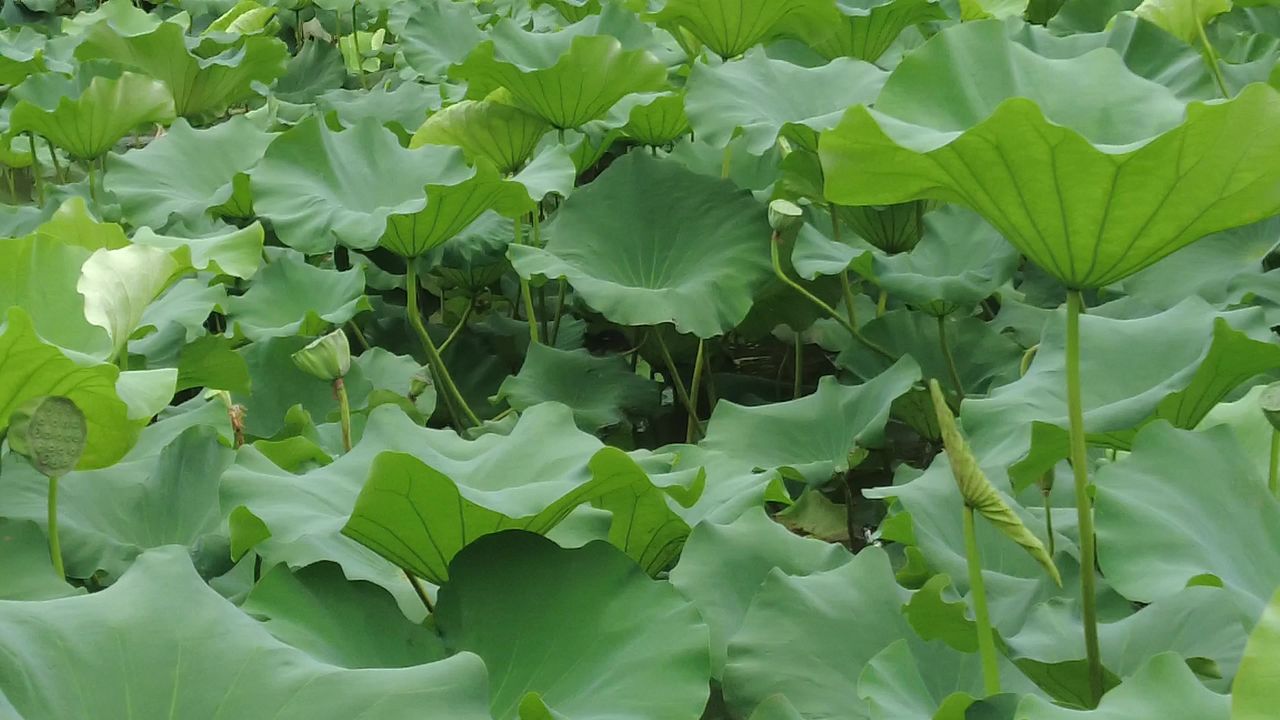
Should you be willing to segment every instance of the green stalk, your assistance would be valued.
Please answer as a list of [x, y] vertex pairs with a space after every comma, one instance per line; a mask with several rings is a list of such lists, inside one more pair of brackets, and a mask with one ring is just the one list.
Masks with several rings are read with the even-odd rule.
[[[1196, 30], [1203, 50], [1205, 60], [1209, 67], [1220, 92], [1224, 98], [1229, 98], [1230, 94], [1218, 63], [1217, 55], [1208, 39], [1203, 25], [1197, 17], [1195, 21]], [[1193, 0], [1193, 17], [1195, 12]]]
[[412, 259], [407, 264], [406, 276], [407, 312], [410, 323], [419, 338], [436, 382], [440, 396], [444, 398], [455, 425], [462, 429], [478, 426], [481, 422], [466, 402], [453, 380], [437, 348], [427, 332], [422, 322], [417, 299], [418, 284], [416, 267]]
[[[1051, 558], [1055, 553], [1055, 540], [1053, 530], [1053, 525], [1050, 500], [1051, 492], [1051, 488], [1042, 489], [1043, 505], [1045, 513], [1045, 528], [1047, 540], [1047, 552]], [[1045, 475], [1052, 476], [1053, 471], [1051, 468]]]
[[965, 398], [965, 392], [949, 342], [946, 327], [945, 316], [937, 316], [940, 347], [946, 361], [950, 378], [957, 394], [957, 402], [962, 402]]
[[[848, 276], [848, 269], [840, 273], [843, 300], [846, 307], [846, 312], [849, 324], [857, 327], [853, 288]], [[839, 244], [841, 236], [840, 225], [834, 203], [830, 203], [828, 207], [832, 228], [832, 239]]]
[[891, 362], [897, 359], [882, 347], [865, 337], [848, 319], [841, 315], [832, 307], [788, 277], [782, 267], [778, 250], [778, 243], [776, 239], [770, 243], [771, 249], [771, 256], [774, 272], [778, 278], [821, 310], [847, 330], [854, 339]]
[[422, 585], [418, 578], [406, 569], [402, 569], [403, 573], [410, 583], [416, 594], [423, 603], [429, 613], [434, 613], [435, 607], [425, 589]]
[[57, 159], [56, 152], [53, 145], [50, 142], [47, 146], [48, 148], [52, 167], [54, 172], [54, 176], [58, 183], [65, 183], [65, 176], [61, 167]]
[[440, 346], [440, 351], [443, 352], [454, 340], [465, 326], [474, 306], [474, 302], [469, 302], [457, 324], [446, 339]]
[[363, 67], [363, 58], [360, 51], [356, 17], [356, 3], [353, 3], [351, 14], [352, 40], [356, 59], [357, 72], [362, 89], [368, 89], [367, 81]]
[[341, 423], [342, 439], [344, 451], [349, 452], [352, 448], [351, 417], [349, 400], [343, 378], [339, 377], [333, 380], [333, 388], [335, 397], [339, 405]]
[[793, 381], [793, 399], [800, 398], [803, 379], [803, 340], [800, 332], [794, 333], [794, 358]]
[[29, 131], [27, 134], [29, 139], [32, 158], [32, 164], [31, 164], [33, 179], [33, 183], [36, 189], [37, 201], [40, 206], [43, 206], [45, 202], [45, 197], [43, 181], [40, 165], [37, 153], [37, 147], [34, 133]]
[[558, 282], [558, 288], [555, 314], [547, 344], [554, 346], [557, 340], [566, 297], [567, 282], [565, 278], [561, 277]]
[[[539, 344], [539, 337], [537, 319], [534, 309], [529, 281], [521, 276], [519, 282], [524, 307], [530, 335], [531, 344]], [[514, 241], [516, 245], [523, 245], [523, 216], [517, 216], [514, 225]]]
[[95, 178], [94, 165], [92, 159], [86, 163], [87, 171], [87, 180], [90, 199], [96, 206], [98, 202], [95, 186]]
[[1098, 637], [1095, 578], [1095, 542], [1092, 509], [1088, 489], [1089, 483], [1080, 373], [1080, 342], [1079, 319], [1083, 303], [1080, 290], [1071, 289], [1067, 295], [1066, 369], [1071, 458], [1080, 538], [1081, 594], [1089, 683], [1092, 707], [1101, 699], [1103, 678]]
[[887, 308], [888, 292], [882, 288], [879, 293], [876, 309], [876, 318], [882, 317], [885, 313]]
[[1271, 441], [1270, 466], [1268, 487], [1273, 495], [1280, 497], [1280, 430], [1273, 430]]
[[677, 398], [686, 411], [689, 417], [696, 419], [696, 409], [688, 395], [670, 352], [662, 338], [660, 331], [652, 333], [658, 345]]
[[985, 695], [990, 696], [1001, 693], [997, 656], [993, 632], [990, 621], [981, 566], [980, 552], [977, 542], [973, 508], [966, 504], [963, 511], [963, 529], [965, 541], [970, 591], [973, 598], [975, 619], [977, 626], [979, 653], [981, 660]]
[[701, 437], [701, 425], [696, 414], [696, 402], [698, 397], [705, 360], [704, 355], [704, 341], [699, 338], [692, 380], [689, 393], [692, 410], [688, 417], [686, 429], [686, 443], [692, 444]]
[[54, 568], [59, 578], [65, 578], [65, 573], [63, 561], [60, 549], [57, 514], [58, 476], [50, 476], [49, 481], [47, 512], [48, 541], [50, 553]]

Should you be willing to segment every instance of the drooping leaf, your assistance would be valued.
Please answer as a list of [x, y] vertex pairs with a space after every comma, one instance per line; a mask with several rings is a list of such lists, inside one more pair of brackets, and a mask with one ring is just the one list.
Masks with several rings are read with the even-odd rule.
[[1216, 16], [1229, 11], [1232, 6], [1231, 0], [1143, 0], [1133, 11], [1135, 15], [1160, 27], [1189, 45], [1197, 44], [1204, 27]]
[[9, 121], [10, 131], [16, 133], [29, 131], [39, 134], [78, 158], [95, 159], [107, 152], [124, 136], [141, 125], [149, 123], [167, 123], [174, 118], [173, 99], [164, 84], [144, 75], [131, 72], [97, 75], [86, 70], [73, 77], [50, 73], [31, 77], [12, 91], [16, 101]]
[[600, 541], [569, 551], [530, 533], [506, 532], [483, 538], [461, 552], [450, 565], [450, 583], [440, 591], [437, 619], [446, 643], [454, 649], [473, 652], [485, 660], [494, 689], [491, 706], [494, 718], [569, 718], [589, 720], [612, 718], [698, 718], [707, 700], [707, 630], [694, 608], [668, 585], [650, 580], [623, 553]]
[[593, 500], [593, 505], [612, 514], [607, 540], [633, 560], [648, 574], [655, 576], [669, 568], [677, 556], [690, 532], [690, 526], [673, 510], [672, 499], [685, 507], [695, 504], [704, 487], [705, 474], [697, 474], [692, 487], [677, 485], [659, 488], [637, 462], [616, 448], [604, 448], [593, 456], [588, 465], [595, 482], [613, 489]]
[[[271, 637], [265, 629], [209, 588], [193, 569], [183, 549], [170, 547], [147, 552], [114, 586], [93, 595], [40, 602], [0, 601], [0, 637], [8, 651], [0, 660], [0, 699], [18, 717], [78, 717], [89, 707], [102, 716], [176, 716], [201, 720], [222, 712], [244, 717], [267, 713], [282, 719], [350, 718], [369, 711], [389, 720], [419, 718], [423, 712], [444, 713], [459, 720], [488, 719], [484, 666], [476, 656], [464, 653], [446, 660], [405, 669], [347, 670], [321, 662]], [[120, 662], [102, 662], [109, 654]], [[63, 692], [68, 681], [76, 690]]]
[[[885, 204], [927, 197], [960, 202], [978, 211], [1024, 254], [1069, 287], [1097, 287], [1118, 281], [1209, 233], [1256, 221], [1280, 208], [1270, 177], [1271, 155], [1280, 151], [1260, 129], [1280, 124], [1280, 95], [1261, 85], [1252, 86], [1230, 101], [1183, 106], [1168, 90], [1129, 73], [1114, 53], [1093, 52], [1063, 61], [1050, 60], [1006, 39], [1001, 23], [977, 21], [941, 32], [894, 71], [872, 110], [853, 107], [838, 128], [822, 135], [821, 148], [828, 198], [844, 204]], [[1019, 71], [988, 75], [981, 91], [962, 67], [1019, 67]]]
[[499, 389], [498, 396], [519, 412], [541, 402], [552, 401], [561, 403], [573, 409], [575, 420], [582, 430], [593, 433], [620, 426], [628, 426], [655, 413], [660, 403], [660, 388], [656, 383], [636, 374], [621, 356], [597, 357], [585, 349], [561, 350], [541, 344], [530, 345], [520, 373], [508, 378]]
[[682, 92], [669, 92], [656, 95], [650, 102], [637, 105], [630, 110], [624, 130], [628, 136], [643, 144], [654, 146], [660, 146], [672, 142], [690, 131], [689, 122], [686, 112], [686, 94]]
[[410, 143], [411, 149], [427, 144], [460, 146], [470, 157], [481, 157], [489, 161], [503, 174], [512, 174], [522, 168], [550, 126], [545, 120], [510, 105], [491, 100], [472, 101], [465, 100], [431, 115], [416, 131]]
[[835, 2], [828, 0], [749, 0], [733, 4], [716, 3], [705, 0], [667, 0], [652, 17], [660, 26], [687, 31], [722, 58], [729, 59], [741, 55], [757, 44], [779, 37], [790, 37], [806, 41], [820, 41], [834, 30], [840, 19]]
[[[633, 153], [613, 164], [598, 180], [571, 195], [547, 230], [551, 237], [545, 248], [513, 245], [509, 251], [514, 267], [524, 276], [565, 277], [585, 302], [613, 321], [629, 325], [674, 324], [678, 330], [706, 338], [722, 334], [739, 323], [750, 308], [753, 293], [770, 277], [768, 254], [769, 230], [763, 207], [728, 183], [694, 174], [675, 163]], [[598, 237], [611, 237], [610, 244], [598, 243]]]
[[235, 323], [238, 332], [252, 340], [300, 335], [317, 334], [324, 329], [326, 323], [341, 325], [370, 306], [364, 295], [365, 283], [362, 269], [356, 268], [346, 271], [327, 270], [309, 265], [300, 254], [288, 252], [280, 255], [259, 272], [249, 290], [242, 295], [229, 298], [226, 309], [229, 321]]
[[171, 231], [179, 234], [158, 234], [149, 228], [143, 228], [133, 236], [132, 240], [135, 245], [166, 250], [178, 258], [180, 263], [198, 270], [233, 276], [243, 280], [252, 277], [263, 263], [264, 229], [260, 223], [256, 222], [240, 229], [227, 225], [214, 225], [209, 234], [199, 233], [176, 227]]
[[837, 4], [843, 18], [834, 32], [813, 43], [813, 48], [828, 58], [845, 56], [873, 62], [882, 56], [905, 29], [926, 22], [946, 19], [946, 14], [940, 3], [930, 0], [840, 0]]
[[140, 245], [131, 245], [123, 248], [97, 250], [84, 262], [76, 289], [84, 298], [84, 314], [89, 323], [104, 328], [112, 342], [111, 358], [116, 357], [124, 348], [133, 332], [141, 322], [146, 308], [169, 284], [174, 275], [183, 269], [168, 251]]

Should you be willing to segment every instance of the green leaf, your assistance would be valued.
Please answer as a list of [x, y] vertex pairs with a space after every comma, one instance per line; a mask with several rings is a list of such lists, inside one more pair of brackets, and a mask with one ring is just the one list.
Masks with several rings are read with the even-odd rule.
[[860, 448], [872, 448], [880, 446], [892, 401], [907, 392], [920, 377], [918, 366], [909, 358], [903, 358], [887, 371], [862, 385], [842, 386], [832, 376], [820, 379], [816, 392], [792, 401], [749, 407], [726, 401], [718, 403], [708, 423], [706, 436], [700, 445], [707, 449], [726, 453], [765, 469], [788, 468], [815, 484], [823, 484], [835, 474], [850, 468], [850, 456]]
[[[469, 473], [456, 479], [412, 456], [402, 453], [383, 453], [374, 462], [343, 533], [429, 581], [440, 584], [448, 580], [447, 564], [462, 548], [482, 536], [506, 529], [520, 529], [544, 535], [579, 505], [623, 489], [652, 484], [644, 474], [612, 473], [587, 476], [525, 474], [479, 477]], [[543, 424], [542, 432], [549, 432], [555, 424], [567, 422], [568, 409], [554, 404], [540, 405], [522, 415], [516, 429]]]
[[835, 32], [810, 43], [813, 48], [828, 58], [847, 56], [870, 62], [876, 61], [886, 52], [905, 29], [927, 21], [945, 20], [947, 16], [940, 3], [935, 0], [844, 0], [837, 3], [843, 18], [837, 25]]
[[35, 521], [6, 518], [0, 518], [0, 570], [8, 579], [0, 589], [0, 600], [39, 601], [71, 596], [78, 593], [53, 567], [45, 534]]
[[89, 323], [104, 328], [112, 342], [111, 358], [116, 358], [124, 348], [133, 332], [140, 324], [147, 306], [167, 287], [176, 273], [183, 269], [170, 253], [160, 249], [138, 245], [132, 245], [122, 248], [96, 250], [84, 263], [76, 289], [84, 298], [84, 314]]
[[111, 343], [104, 330], [85, 319], [84, 300], [76, 291], [82, 265], [92, 254], [92, 250], [46, 234], [37, 233], [22, 238], [0, 239], [0, 306], [22, 309], [27, 315], [34, 329], [43, 339], [62, 348], [98, 357], [105, 357], [110, 351]]
[[[387, 720], [402, 720], [440, 712], [458, 720], [487, 720], [485, 670], [479, 659], [469, 654], [407, 669], [346, 670], [326, 664], [271, 637], [268, 631], [205, 585], [181, 548], [165, 548], [145, 553], [121, 580], [106, 590], [88, 596], [41, 602], [0, 601], [0, 641], [8, 650], [0, 660], [0, 699], [20, 717], [78, 717], [90, 704], [100, 716], [212, 718], [215, 711], [245, 717], [266, 713], [282, 720], [348, 719], [370, 711]], [[123, 661], [102, 663], [107, 654]], [[77, 690], [65, 693], [67, 683]]]
[[696, 502], [705, 482], [705, 474], [698, 474], [693, 489], [679, 487], [657, 488], [642, 467], [620, 450], [606, 447], [595, 454], [588, 465], [595, 483], [614, 489], [593, 500], [594, 505], [613, 514], [608, 535], [609, 541], [631, 558], [649, 575], [654, 576], [667, 569], [680, 554], [683, 545], [690, 532], [690, 527], [668, 504], [668, 493], [686, 508]]
[[672, 585], [693, 602], [710, 629], [713, 677], [720, 678], [723, 672], [728, 646], [742, 622], [752, 600], [773, 570], [791, 576], [802, 576], [834, 569], [848, 562], [851, 556], [838, 546], [792, 534], [768, 517], [760, 507], [753, 507], [728, 524], [702, 523], [695, 526], [681, 553], [679, 562], [669, 575]]
[[[870, 717], [876, 720], [964, 720], [968, 708], [986, 694], [983, 689], [981, 665], [976, 654], [960, 652], [942, 642], [923, 643], [909, 637], [895, 641], [870, 660], [859, 677], [857, 692], [870, 708]], [[1002, 660], [999, 667], [1002, 686], [1007, 691], [1027, 692], [1036, 689], [1012, 664]]]
[[341, 325], [370, 306], [364, 295], [365, 285], [363, 270], [357, 267], [347, 271], [328, 270], [307, 264], [303, 255], [288, 252], [280, 255], [259, 272], [249, 290], [242, 295], [229, 298], [226, 307], [229, 321], [235, 323], [238, 332], [252, 340], [320, 333], [328, 324]]
[[1229, 698], [1206, 689], [1197, 679], [1181, 658], [1171, 652], [1153, 657], [1132, 677], [1105, 695], [1096, 710], [1072, 710], [1056, 706], [1038, 697], [1026, 697], [1018, 705], [1014, 720], [1131, 720], [1136, 717], [1192, 717], [1205, 720], [1227, 720]]
[[1263, 720], [1274, 711], [1280, 701], [1280, 628], [1280, 590], [1273, 597], [1249, 638], [1233, 689], [1231, 713], [1231, 720]]
[[627, 136], [643, 144], [651, 146], [661, 146], [673, 142], [690, 131], [689, 120], [686, 113], [686, 94], [682, 92], [659, 93], [649, 102], [637, 105], [630, 110], [627, 122], [623, 129]]
[[[1182, 106], [1168, 90], [1130, 74], [1113, 53], [1095, 52], [1064, 60], [1050, 60], [1006, 39], [1001, 23], [978, 21], [940, 32], [892, 73], [873, 111], [855, 106], [836, 129], [823, 134], [820, 146], [828, 198], [847, 205], [886, 204], [927, 197], [964, 203], [979, 212], [1022, 252], [1068, 287], [1100, 287], [1122, 279], [1207, 234], [1256, 221], [1277, 211], [1280, 201], [1271, 191], [1272, 154], [1280, 153], [1280, 135], [1264, 129], [1280, 123], [1280, 94], [1262, 85], [1251, 86], [1229, 101]], [[1020, 71], [985, 77], [981, 90], [964, 67], [1018, 67]]]
[[806, 41], [819, 41], [830, 33], [841, 19], [832, 0], [748, 0], [733, 4], [712, 3], [705, 0], [667, 0], [652, 17], [657, 24], [674, 32], [686, 30], [723, 59], [740, 56], [755, 45], [780, 37], [788, 37]]
[[921, 589], [913, 594], [905, 609], [906, 616], [913, 629], [924, 641], [942, 640], [949, 646], [958, 651], [969, 653], [978, 652], [976, 624], [968, 618], [968, 608], [963, 600], [951, 600], [943, 596], [951, 581], [947, 575], [939, 574], [930, 578]]
[[85, 451], [76, 467], [83, 469], [106, 467], [120, 459], [136, 439], [136, 427], [128, 421], [128, 409], [114, 388], [120, 372], [114, 366], [106, 364], [81, 366], [66, 357], [58, 348], [44, 343], [36, 333], [28, 316], [20, 308], [10, 307], [4, 332], [0, 334], [0, 433], [7, 431], [11, 413], [28, 399], [44, 395], [57, 394], [72, 399], [86, 416], [88, 431]]
[[117, 196], [125, 218], [134, 225], [162, 229], [174, 219], [191, 221], [203, 217], [206, 212], [232, 199], [234, 178], [240, 177], [260, 159], [274, 135], [261, 130], [249, 119], [238, 116], [226, 122], [203, 129], [193, 129], [184, 119], [179, 119], [166, 133], [143, 148], [108, 156], [103, 187]]
[[522, 411], [541, 402], [552, 401], [561, 403], [573, 409], [575, 421], [583, 431], [597, 433], [609, 428], [629, 427], [637, 420], [650, 417], [656, 413], [661, 399], [659, 385], [633, 371], [622, 356], [594, 356], [587, 349], [561, 350], [541, 344], [531, 344], [520, 372], [504, 381], [496, 397], [506, 401], [514, 410]]
[[317, 660], [342, 668], [407, 668], [443, 659], [446, 655], [441, 639], [424, 625], [412, 622], [402, 614], [389, 594], [375, 585], [362, 581], [347, 581], [338, 565], [325, 562], [292, 571], [284, 564], [276, 565], [257, 582], [241, 606], [242, 611], [263, 623], [263, 627], [277, 639], [303, 651]]
[[[1147, 602], [1176, 593], [1193, 579], [1210, 572], [1247, 605], [1260, 611], [1280, 583], [1280, 505], [1242, 453], [1229, 428], [1217, 427], [1200, 432], [1180, 431], [1162, 422], [1155, 422], [1140, 431], [1128, 456], [1101, 469], [1096, 480], [1096, 509], [1099, 563], [1110, 582], [1129, 599]], [[1217, 478], [1212, 484], [1200, 480], [1206, 477]]]
[[[746, 317], [754, 294], [771, 276], [768, 255], [769, 230], [763, 206], [728, 183], [697, 175], [673, 163], [634, 153], [617, 161], [596, 181], [571, 195], [547, 230], [550, 239], [545, 248], [513, 245], [509, 250], [514, 268], [523, 276], [565, 277], [582, 299], [610, 320], [627, 325], [657, 325], [672, 322], [678, 330], [706, 338], [726, 333]], [[598, 243], [599, 237], [611, 237], [611, 243]]]
[[605, 35], [582, 35], [573, 29], [551, 34], [526, 32], [507, 19], [502, 19], [489, 31], [489, 38], [477, 45], [464, 62], [454, 67], [451, 74], [468, 82], [471, 97], [483, 97], [496, 88], [505, 88], [519, 107], [543, 119], [557, 128], [576, 128], [605, 115], [619, 100], [631, 93], [661, 90], [666, 83], [665, 67], [646, 49], [625, 49], [617, 38]]
[[264, 231], [262, 225], [256, 221], [242, 228], [226, 225], [215, 227], [210, 235], [174, 229], [179, 235], [162, 235], [144, 227], [131, 238], [135, 245], [166, 250], [180, 259], [181, 263], [198, 270], [245, 279], [252, 277], [263, 262]]
[[[449, 0], [431, 0], [413, 5], [401, 29], [395, 30], [399, 46], [405, 64], [429, 81], [444, 81], [449, 66], [464, 60], [470, 52], [485, 39], [485, 35], [477, 26], [481, 21], [478, 8], [472, 5], [456, 3]], [[393, 19], [397, 9], [411, 6], [393, 6]]]
[[76, 58], [83, 60], [98, 58], [110, 59], [162, 81], [173, 92], [173, 106], [177, 115], [190, 119], [223, 112], [230, 106], [243, 102], [255, 94], [252, 88], [255, 83], [269, 83], [284, 73], [288, 53], [285, 44], [275, 37], [258, 36], [244, 37], [231, 44], [224, 44], [208, 38], [199, 44], [200, 54], [194, 53], [181, 26], [171, 22], [161, 22], [150, 28], [120, 29], [107, 22], [99, 22], [88, 29], [76, 49]]
[[668, 585], [650, 580], [622, 553], [600, 541], [570, 551], [529, 533], [506, 532], [481, 539], [458, 555], [450, 566], [450, 583], [440, 591], [436, 618], [448, 646], [480, 655], [488, 668], [494, 689], [490, 704], [494, 719], [567, 718], [590, 720], [624, 717], [697, 718], [708, 701], [707, 630], [695, 609]]
[[746, 150], [755, 155], [763, 154], [783, 134], [804, 149], [816, 150], [818, 134], [835, 126], [849, 105], [869, 104], [880, 91], [888, 74], [867, 62], [846, 58], [838, 58], [821, 67], [805, 68], [782, 60], [770, 59], [762, 49], [750, 51], [741, 59], [714, 66], [695, 62], [687, 86], [686, 109], [695, 134], [713, 145], [725, 146], [737, 135], [742, 135]]
[[551, 126], [540, 118], [510, 105], [492, 100], [464, 100], [432, 115], [415, 132], [410, 142], [410, 149], [428, 144], [456, 146], [462, 148], [470, 158], [483, 158], [493, 164], [501, 174], [510, 175], [521, 169]]
[[122, 138], [140, 125], [170, 122], [174, 117], [173, 99], [164, 84], [144, 75], [128, 72], [112, 76], [93, 74], [86, 69], [73, 78], [53, 73], [30, 77], [12, 93], [16, 100], [9, 122], [10, 133], [35, 132], [78, 158], [93, 160], [106, 153]]
[[1189, 45], [1196, 45], [1205, 26], [1216, 16], [1230, 11], [1232, 7], [1232, 0], [1144, 0], [1132, 11], [1135, 15], [1163, 29]]

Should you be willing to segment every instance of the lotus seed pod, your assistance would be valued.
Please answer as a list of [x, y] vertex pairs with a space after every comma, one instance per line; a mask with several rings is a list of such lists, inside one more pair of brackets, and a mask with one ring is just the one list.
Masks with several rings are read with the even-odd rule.
[[37, 470], [47, 477], [60, 477], [74, 469], [81, 457], [86, 444], [87, 426], [83, 413], [71, 399], [59, 396], [44, 396], [30, 399], [10, 415], [9, 443], [13, 451], [26, 457]]
[[1260, 395], [1258, 402], [1265, 416], [1275, 430], [1280, 430], [1280, 382], [1276, 382], [1267, 386]]
[[315, 340], [292, 355], [295, 364], [304, 371], [321, 380], [330, 381], [343, 377], [348, 373], [351, 363], [350, 348], [345, 333], [340, 328]]
[[783, 199], [776, 199], [770, 202], [768, 209], [768, 217], [769, 223], [773, 230], [780, 235], [787, 235], [798, 230], [803, 223], [803, 210], [793, 202]]

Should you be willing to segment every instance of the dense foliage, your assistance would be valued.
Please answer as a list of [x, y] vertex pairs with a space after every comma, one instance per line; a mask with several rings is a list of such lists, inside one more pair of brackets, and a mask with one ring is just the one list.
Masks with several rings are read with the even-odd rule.
[[1280, 708], [1280, 384], [1280, 156], [1280, 4], [1267, 0], [561, 0], [4, 0], [0, 27], [0, 720], [291, 718], [310, 720], [1275, 720]]

